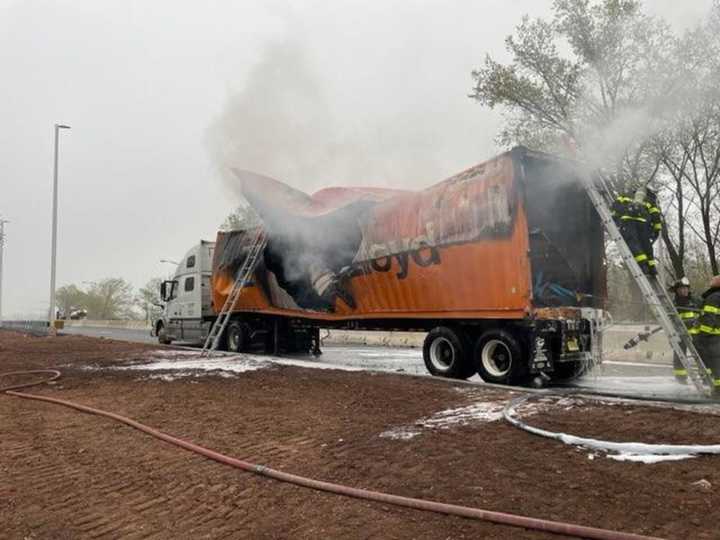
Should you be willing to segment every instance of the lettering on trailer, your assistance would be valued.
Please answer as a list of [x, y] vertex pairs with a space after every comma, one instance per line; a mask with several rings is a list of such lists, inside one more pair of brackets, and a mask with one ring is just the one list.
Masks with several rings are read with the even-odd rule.
[[373, 270], [379, 272], [389, 272], [392, 267], [392, 259], [395, 258], [400, 266], [400, 271], [395, 275], [398, 279], [402, 280], [408, 277], [409, 271], [409, 260], [412, 259], [419, 267], [427, 267], [441, 262], [438, 247], [426, 245], [413, 251], [396, 253], [393, 255], [386, 255], [370, 261], [370, 265]]
[[410, 260], [420, 267], [427, 267], [442, 263], [438, 247], [434, 245], [426, 235], [415, 238], [395, 240], [380, 244], [373, 244], [368, 250], [369, 259], [356, 264], [350, 275], [358, 275], [369, 274], [373, 271], [380, 272], [390, 272], [392, 268], [392, 259], [396, 260], [400, 269], [395, 275], [400, 281], [408, 277], [410, 269]]

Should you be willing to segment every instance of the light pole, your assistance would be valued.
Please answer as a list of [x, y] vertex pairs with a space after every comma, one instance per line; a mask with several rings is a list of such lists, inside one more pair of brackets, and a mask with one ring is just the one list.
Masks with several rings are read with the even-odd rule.
[[1, 327], [3, 322], [2, 311], [2, 286], [3, 264], [3, 255], [5, 242], [5, 238], [4, 225], [10, 221], [0, 218], [0, 325]]
[[61, 124], [54, 124], [54, 157], [53, 180], [52, 239], [51, 265], [50, 300], [48, 318], [50, 326], [52, 327], [56, 316], [55, 309], [56, 265], [57, 237], [57, 218], [58, 188], [58, 159], [59, 131], [62, 129], [70, 129], [70, 126]]

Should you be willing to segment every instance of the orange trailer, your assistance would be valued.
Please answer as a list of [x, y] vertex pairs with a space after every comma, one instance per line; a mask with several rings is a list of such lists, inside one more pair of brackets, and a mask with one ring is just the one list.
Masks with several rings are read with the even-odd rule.
[[[251, 283], [242, 291], [224, 341], [231, 350], [245, 350], [260, 346], [272, 352], [305, 350], [318, 352], [319, 328], [428, 331], [423, 351], [426, 366], [433, 375], [462, 378], [478, 373], [489, 382], [514, 383], [534, 378], [564, 379], [573, 377], [598, 360], [605, 291], [604, 245], [602, 224], [569, 161], [519, 147], [418, 192], [335, 187], [305, 199], [268, 179], [254, 179], [243, 188], [262, 219], [269, 240]], [[211, 283], [212, 303], [215, 314], [224, 303], [257, 230], [218, 232], [213, 258]]]

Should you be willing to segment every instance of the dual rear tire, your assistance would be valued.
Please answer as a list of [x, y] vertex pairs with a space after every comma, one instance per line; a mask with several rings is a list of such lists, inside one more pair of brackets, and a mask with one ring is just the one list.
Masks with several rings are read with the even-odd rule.
[[430, 331], [426, 337], [423, 348], [423, 356], [426, 367], [432, 375], [456, 379], [466, 379], [478, 373], [484, 381], [499, 384], [515, 384], [521, 381], [524, 370], [522, 345], [513, 334], [504, 330], [488, 330], [477, 336], [456, 327], [436, 327]]

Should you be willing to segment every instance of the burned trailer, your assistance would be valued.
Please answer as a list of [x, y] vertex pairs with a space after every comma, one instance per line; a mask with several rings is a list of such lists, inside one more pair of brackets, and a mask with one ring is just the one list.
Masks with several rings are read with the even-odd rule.
[[[309, 197], [269, 178], [242, 175], [243, 192], [262, 219], [269, 240], [251, 281], [241, 292], [225, 337], [228, 348], [238, 351], [261, 347], [269, 351], [318, 351], [318, 329], [427, 331], [422, 354], [430, 374], [463, 379], [478, 373], [484, 380], [497, 383], [520, 383], [539, 376], [544, 379], [571, 379], [599, 360], [605, 290], [604, 242], [602, 225], [570, 162], [519, 147], [421, 191], [333, 188]], [[216, 313], [226, 300], [256, 230], [218, 232], [212, 267], [212, 306]]]

